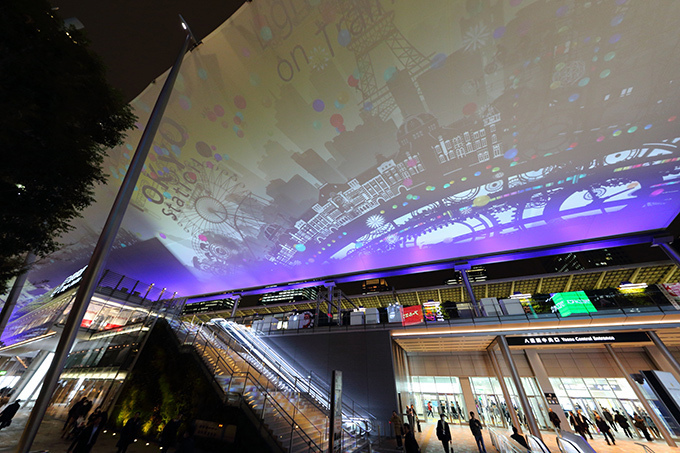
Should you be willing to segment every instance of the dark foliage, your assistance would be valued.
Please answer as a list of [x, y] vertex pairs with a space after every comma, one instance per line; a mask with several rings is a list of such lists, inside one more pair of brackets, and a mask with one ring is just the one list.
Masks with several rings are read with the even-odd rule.
[[44, 0], [3, 0], [0, 4], [0, 140], [4, 160], [0, 166], [0, 293], [4, 292], [7, 281], [19, 271], [24, 255], [31, 250], [42, 256], [57, 249], [59, 236], [70, 229], [69, 222], [79, 216], [79, 212], [93, 202], [93, 185], [106, 181], [101, 166], [106, 150], [120, 143], [126, 130], [133, 126], [134, 116], [120, 94], [107, 83], [105, 69], [99, 58], [90, 50], [83, 34], [73, 28], [65, 29], [62, 19], [53, 14], [50, 4]]
[[180, 352], [176, 338], [166, 322], [161, 320], [155, 326], [131, 374], [126, 380], [116, 405], [111, 413], [110, 423], [119, 428], [137, 411], [141, 411], [143, 435], [150, 440], [157, 438], [165, 424], [178, 415], [182, 415], [185, 422], [180, 429], [180, 435], [193, 420], [204, 420], [237, 426], [237, 435], [234, 444], [226, 444], [205, 439], [196, 439], [203, 450], [226, 452], [255, 453], [269, 452], [269, 448], [240, 408], [224, 406], [221, 397], [201, 369], [201, 364], [197, 356], [188, 351]]

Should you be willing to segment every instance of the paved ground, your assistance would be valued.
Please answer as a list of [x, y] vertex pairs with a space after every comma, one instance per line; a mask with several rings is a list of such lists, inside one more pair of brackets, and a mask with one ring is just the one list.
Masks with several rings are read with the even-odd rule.
[[[601, 434], [594, 435], [594, 440], [588, 441], [597, 453], [644, 453], [644, 448], [634, 443], [644, 443], [656, 453], [679, 453], [679, 449], [670, 447], [663, 441], [655, 441], [649, 442], [637, 440], [625, 440], [615, 432], [616, 446], [608, 446]], [[453, 448], [455, 453], [479, 453], [473, 437], [468, 426], [450, 425], [453, 441]], [[436, 424], [432, 423], [425, 424], [421, 423], [422, 433], [417, 433], [416, 438], [423, 453], [439, 453], [444, 451], [441, 443], [436, 436]], [[552, 453], [559, 453], [555, 433], [543, 432], [544, 441]], [[374, 451], [382, 453], [396, 451], [396, 441], [391, 440], [374, 447]], [[484, 442], [488, 453], [496, 453], [496, 449], [492, 445], [488, 430], [483, 430]]]
[[[52, 418], [46, 417], [41, 425], [37, 436], [31, 450], [37, 452], [48, 451], [51, 453], [61, 453], [66, 452], [72, 442], [61, 439], [61, 429], [63, 425], [63, 421], [57, 420]], [[0, 430], [0, 452], [14, 452], [18, 443], [27, 419], [28, 414], [27, 410], [21, 409], [15, 417], [11, 425], [7, 428]], [[101, 433], [95, 446], [91, 453], [114, 453], [118, 450], [115, 446], [118, 438], [110, 431]], [[140, 441], [131, 445], [126, 452], [131, 453], [150, 453], [160, 451], [158, 445], [154, 444], [148, 445], [140, 439]], [[197, 449], [196, 453], [200, 453]]]
[[[637, 440], [631, 441], [626, 439], [614, 432], [617, 442], [617, 446], [608, 446], [601, 435], [594, 435], [594, 440], [588, 440], [597, 453], [644, 453], [643, 448], [634, 442], [641, 442], [648, 446], [656, 453], [679, 453], [680, 449], [668, 447], [664, 441], [649, 442]], [[52, 453], [62, 453], [67, 451], [70, 442], [60, 439], [63, 422], [50, 418], [43, 421], [31, 451], [48, 451]], [[13, 452], [17, 445], [27, 418], [27, 410], [20, 410], [10, 427], [0, 430], [0, 453]], [[454, 453], [478, 453], [475, 442], [467, 426], [450, 425], [453, 439]], [[438, 453], [443, 452], [443, 448], [435, 433], [436, 423], [421, 423], [423, 433], [416, 433], [416, 438], [421, 448], [422, 453]], [[103, 432], [99, 439], [92, 453], [115, 453], [117, 437], [111, 432]], [[153, 443], [149, 445], [141, 441], [128, 447], [128, 453], [144, 453], [159, 452], [159, 447]], [[377, 453], [388, 453], [397, 451], [395, 439], [388, 439], [374, 445], [373, 451]], [[554, 433], [544, 432], [543, 437], [547, 445], [553, 453], [559, 453], [556, 443]], [[488, 453], [496, 453], [489, 437], [488, 430], [484, 430], [484, 440]]]

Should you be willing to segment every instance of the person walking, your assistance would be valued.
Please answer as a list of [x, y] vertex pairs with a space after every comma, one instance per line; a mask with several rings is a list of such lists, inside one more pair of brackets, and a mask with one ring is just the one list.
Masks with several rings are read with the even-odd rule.
[[176, 446], [177, 440], [177, 433], [179, 428], [181, 424], [181, 416], [178, 415], [167, 423], [163, 429], [160, 436], [160, 446], [163, 450], [167, 451], [171, 448]]
[[76, 421], [79, 417], [82, 411], [82, 407], [87, 399], [86, 397], [82, 397], [79, 401], [75, 402], [71, 407], [68, 412], [67, 419], [63, 426], [62, 431], [62, 438], [65, 438], [72, 430], [72, 426]]
[[412, 407], [408, 406], [406, 406], [406, 414], [408, 422], [411, 426], [412, 427], [414, 427], [414, 419]]
[[527, 449], [528, 450], [530, 450], [530, 448], [524, 437], [518, 433], [518, 431], [517, 427], [513, 426], [512, 427], [513, 434], [509, 437], [511, 438], [523, 447]]
[[428, 401], [427, 406], [427, 416], [429, 417], [433, 416], [433, 407], [430, 401]]
[[475, 439], [479, 452], [480, 453], [486, 453], [482, 432], [482, 425], [480, 421], [475, 417], [475, 414], [472, 410], [470, 413], [469, 427]]
[[593, 437], [589, 430], [589, 427], [592, 423], [582, 412], [579, 408], [575, 417], [576, 421], [580, 428], [580, 430], [575, 428], [582, 436], [582, 437], [586, 438], [586, 433], [592, 441]]
[[[615, 440], [611, 432], [611, 429], [609, 425], [603, 418], [596, 414], [595, 417], [595, 423], [597, 427], [603, 435], [608, 445], [616, 445]], [[609, 442], [610, 438], [612, 443]]]
[[650, 416], [646, 413], [642, 413], [642, 417], [648, 427], [652, 432], [655, 437], [660, 439], [661, 437], [659, 431], [657, 427]]
[[634, 412], [633, 415], [633, 424], [636, 428], [642, 432], [644, 436], [647, 441], [652, 441], [652, 439], [647, 429], [647, 427], [644, 421], [638, 414]]
[[13, 418], [17, 412], [20, 407], [21, 400], [17, 399], [14, 403], [8, 405], [0, 414], [0, 430], [10, 425]]
[[452, 438], [449, 426], [445, 419], [446, 416], [443, 412], [440, 416], [440, 420], [438, 421], [436, 431], [437, 437], [442, 443], [445, 453], [449, 453], [449, 443], [451, 442]]
[[141, 421], [140, 412], [136, 412], [133, 418], [129, 419], [121, 431], [119, 440], [116, 445], [117, 449], [118, 447], [117, 453], [125, 453], [129, 445], [133, 443], [138, 434], [141, 427]]
[[404, 431], [404, 445], [406, 453], [420, 453], [420, 449], [410, 425], [407, 423], [403, 425]]
[[616, 428], [616, 424], [610, 411], [606, 408], [604, 408], [603, 411], [603, 416], [609, 425], [613, 428], [615, 432], [618, 432], [618, 429]]
[[626, 417], [623, 415], [617, 410], [615, 413], [614, 419], [617, 424], [622, 428], [627, 437], [632, 438], [633, 438], [633, 436], [630, 430], [630, 426]]
[[80, 432], [67, 451], [67, 452], [80, 453], [90, 453], [99, 435], [103, 428], [102, 417], [98, 416], [84, 428]]
[[561, 430], [561, 421], [559, 417], [552, 409], [553, 408], [549, 408], [549, 418], [552, 423], [557, 430]]
[[401, 417], [394, 410], [392, 416], [389, 423], [393, 426], [394, 432], [395, 437], [397, 445], [397, 449], [402, 449], [402, 441], [403, 423]]
[[414, 405], [412, 403], [411, 408], [411, 409], [414, 420], [415, 425], [411, 425], [415, 433], [417, 427], [417, 432], [422, 432], [421, 426], [419, 420], [419, 418], [415, 409]]

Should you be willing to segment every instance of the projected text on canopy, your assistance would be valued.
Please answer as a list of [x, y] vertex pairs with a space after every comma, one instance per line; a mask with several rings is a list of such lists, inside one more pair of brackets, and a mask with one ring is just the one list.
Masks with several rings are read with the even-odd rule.
[[[182, 292], [247, 287], [612, 236], [666, 227], [679, 211], [678, 97], [677, 23], [680, 11], [678, 2], [617, 0], [597, 2], [497, 1], [343, 1], [262, 0], [248, 4], [187, 57], [123, 229], [138, 240], [157, 238], [186, 267], [205, 283]], [[140, 131], [135, 132], [124, 146], [111, 152], [108, 164], [113, 181], [121, 180]], [[142, 128], [160, 88], [158, 80], [133, 102]]]

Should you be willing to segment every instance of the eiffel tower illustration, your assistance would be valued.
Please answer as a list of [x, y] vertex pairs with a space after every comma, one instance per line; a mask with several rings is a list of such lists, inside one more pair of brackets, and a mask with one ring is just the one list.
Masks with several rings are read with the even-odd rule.
[[[349, 30], [351, 34], [351, 41], [347, 48], [355, 54], [358, 69], [360, 76], [358, 88], [363, 96], [362, 105], [372, 104], [370, 112], [385, 121], [397, 107], [396, 103], [387, 85], [378, 86], [371, 58], [371, 52], [382, 45], [386, 45], [397, 59], [415, 85], [415, 79], [429, 69], [432, 55], [425, 56], [409, 42], [394, 24], [394, 11], [386, 11], [382, 6], [379, 0], [335, 0], [336, 10], [344, 13], [340, 23], [349, 24]], [[360, 23], [363, 27], [355, 25]]]

